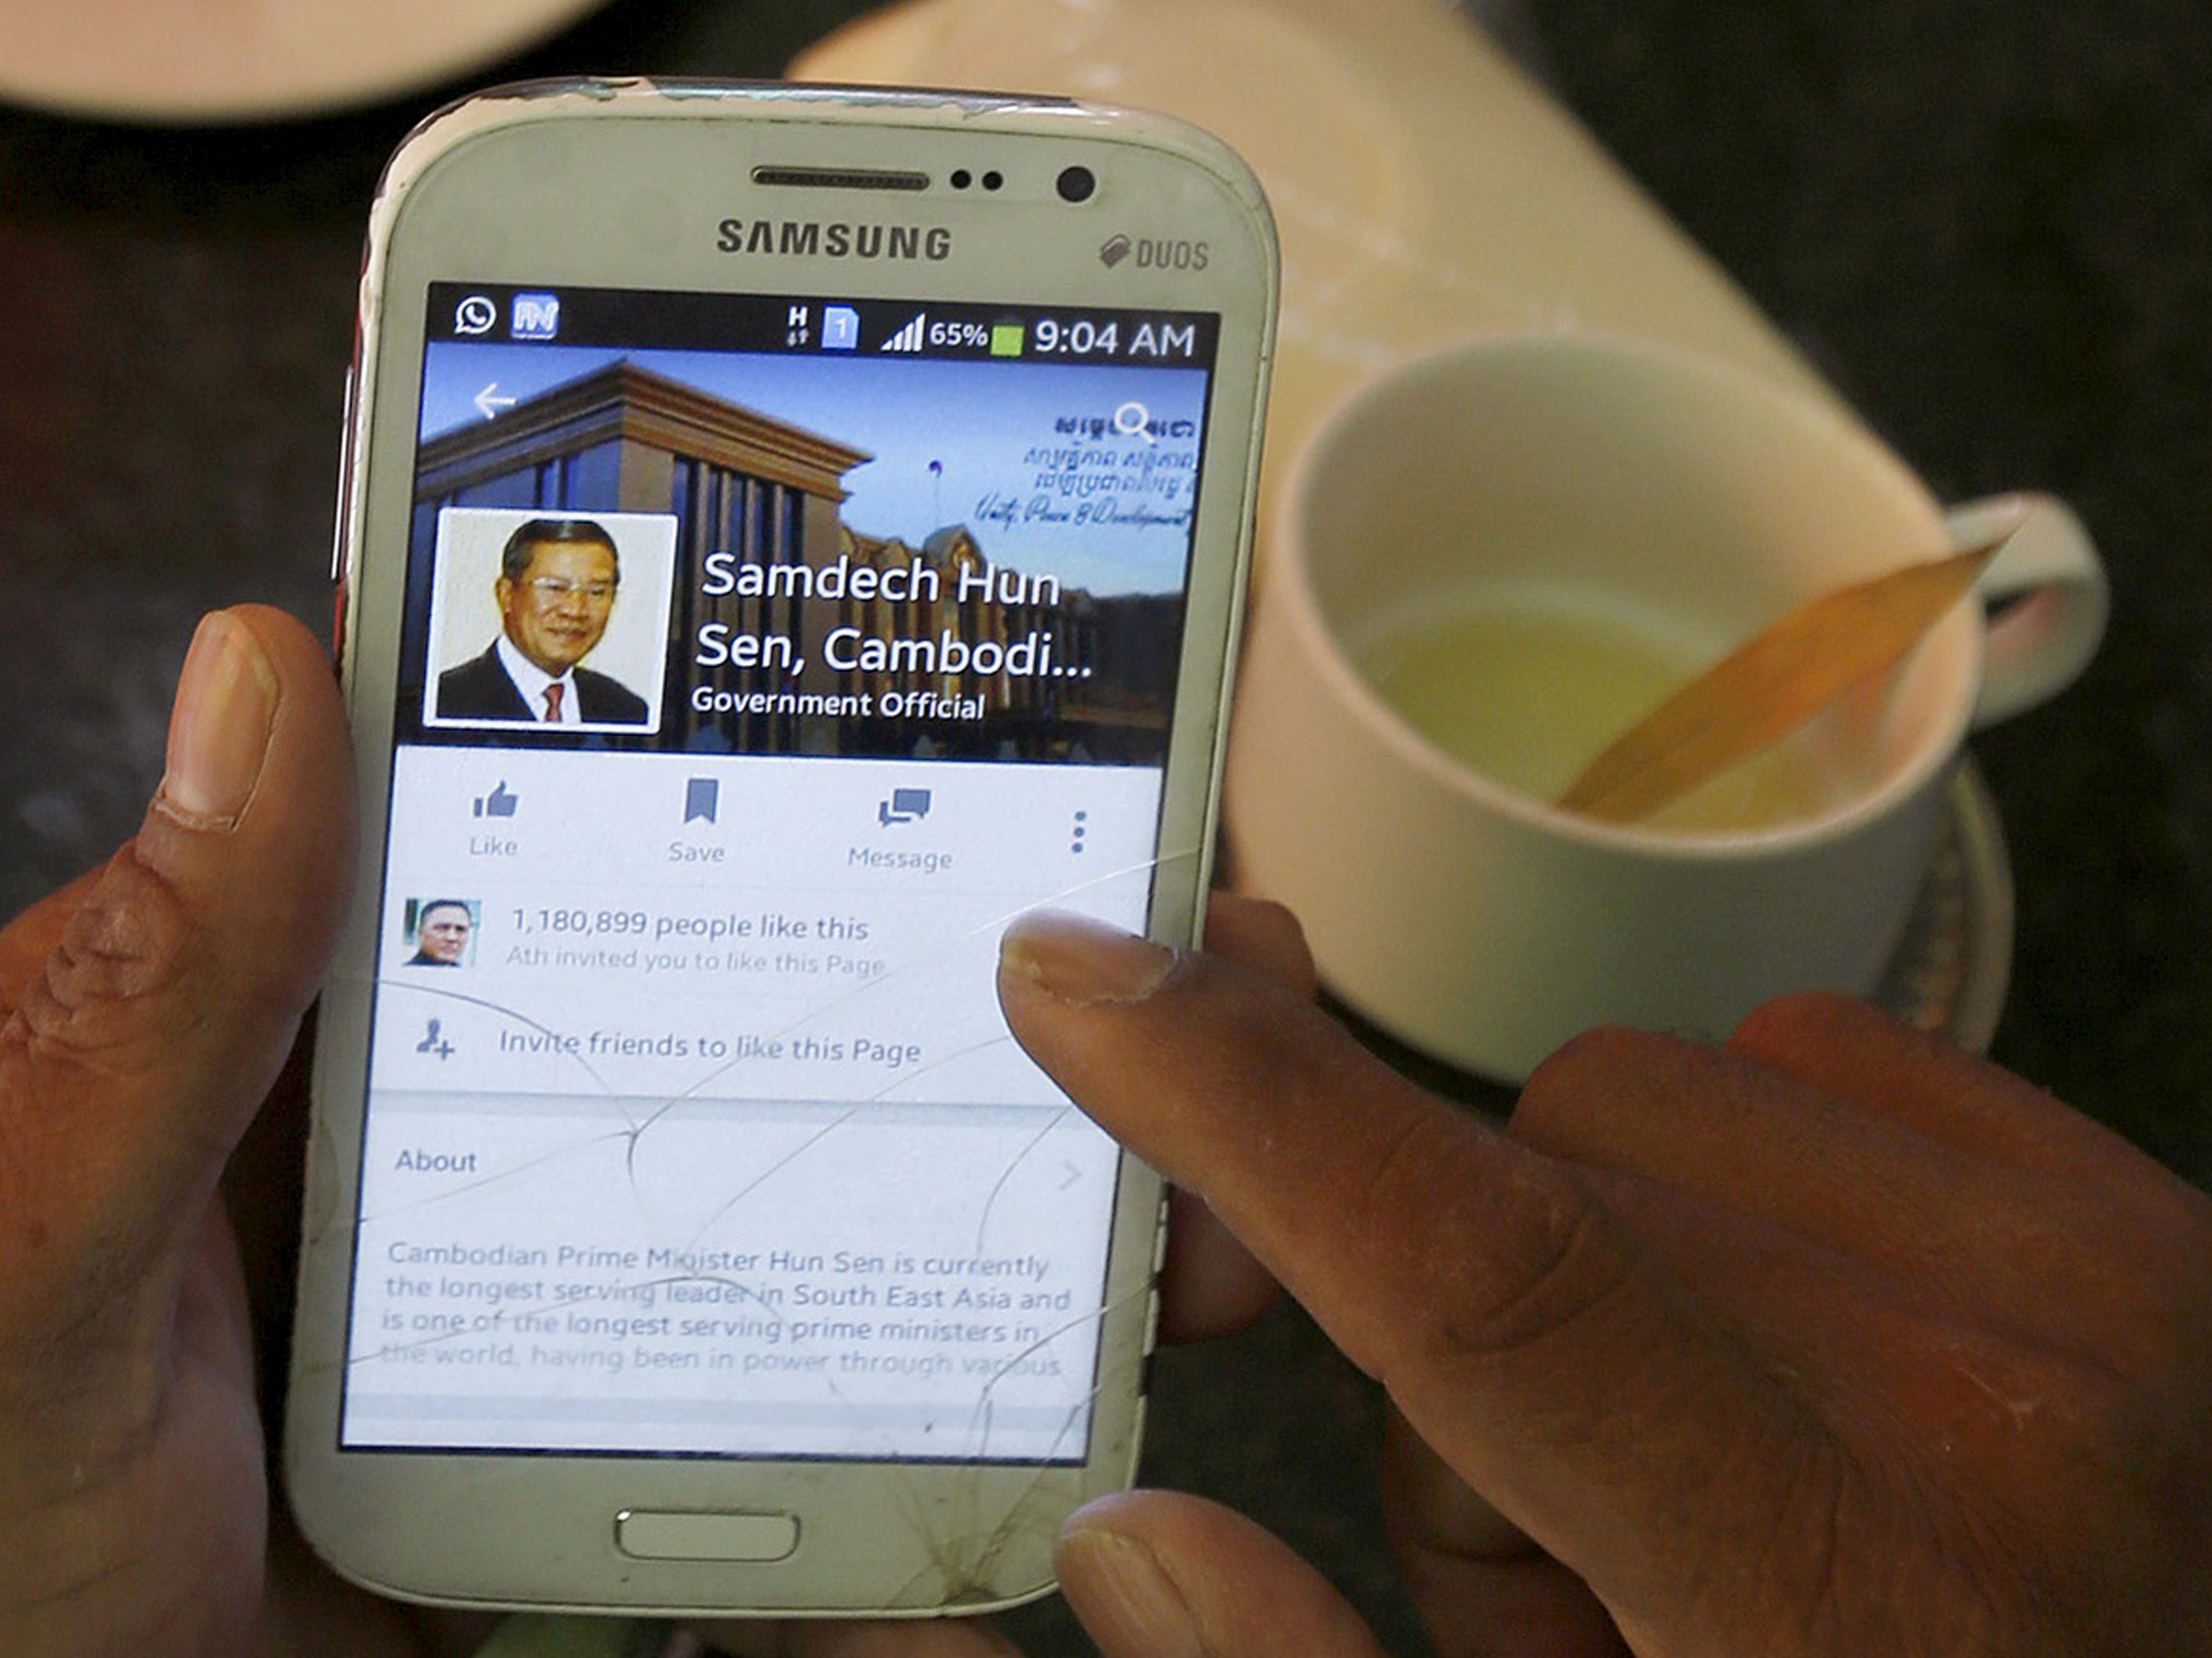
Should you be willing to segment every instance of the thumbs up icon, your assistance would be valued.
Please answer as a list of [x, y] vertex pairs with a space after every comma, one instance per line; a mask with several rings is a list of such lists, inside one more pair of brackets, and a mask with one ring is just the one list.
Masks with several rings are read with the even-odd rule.
[[510, 792], [503, 779], [497, 782], [489, 794], [477, 798], [473, 805], [473, 815], [477, 817], [503, 818], [516, 816], [520, 797]]

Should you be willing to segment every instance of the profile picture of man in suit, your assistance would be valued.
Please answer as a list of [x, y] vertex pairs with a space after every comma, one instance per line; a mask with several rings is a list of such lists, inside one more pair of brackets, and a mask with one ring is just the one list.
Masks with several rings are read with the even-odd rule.
[[479, 654], [438, 675], [434, 716], [441, 720], [514, 721], [574, 726], [644, 726], [652, 717], [647, 700], [611, 675], [581, 665], [604, 638], [620, 595], [623, 567], [614, 537], [602, 524], [590, 518], [534, 517], [518, 524], [506, 539], [494, 588], [501, 630]]

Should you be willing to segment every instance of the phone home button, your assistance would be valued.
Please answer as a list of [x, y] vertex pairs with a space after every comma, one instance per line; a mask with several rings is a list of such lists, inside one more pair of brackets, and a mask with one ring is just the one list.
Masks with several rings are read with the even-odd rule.
[[635, 1558], [652, 1560], [773, 1562], [787, 1558], [796, 1550], [799, 1528], [798, 1516], [787, 1513], [639, 1510], [623, 1510], [616, 1515], [616, 1540], [622, 1552]]

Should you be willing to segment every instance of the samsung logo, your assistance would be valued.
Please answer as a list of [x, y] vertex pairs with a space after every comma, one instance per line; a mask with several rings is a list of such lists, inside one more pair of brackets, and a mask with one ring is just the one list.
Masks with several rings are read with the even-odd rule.
[[722, 252], [840, 258], [942, 261], [950, 256], [952, 239], [949, 228], [727, 218], [719, 222], [716, 246]]

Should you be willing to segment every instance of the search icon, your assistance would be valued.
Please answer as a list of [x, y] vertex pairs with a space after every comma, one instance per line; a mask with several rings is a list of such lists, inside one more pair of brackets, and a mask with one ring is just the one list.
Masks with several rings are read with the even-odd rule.
[[1140, 435], [1149, 444], [1154, 444], [1157, 440], [1152, 433], [1150, 412], [1146, 404], [1133, 399], [1121, 403], [1114, 411], [1113, 426], [1117, 434], [1123, 435]]
[[491, 299], [483, 295], [471, 295], [460, 301], [456, 309], [453, 325], [456, 335], [476, 336], [489, 332], [495, 324], [497, 314], [496, 306]]

